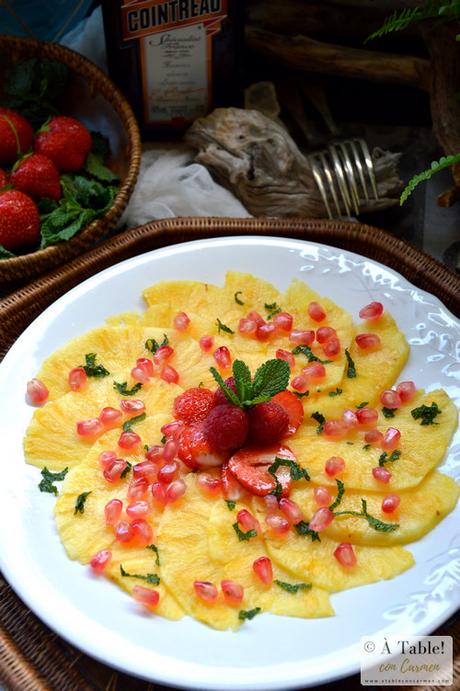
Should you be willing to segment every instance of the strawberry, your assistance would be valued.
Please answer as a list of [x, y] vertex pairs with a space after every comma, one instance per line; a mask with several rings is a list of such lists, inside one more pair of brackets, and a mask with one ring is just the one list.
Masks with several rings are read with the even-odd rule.
[[193, 424], [183, 429], [178, 438], [178, 456], [186, 465], [192, 469], [200, 467], [207, 467], [218, 466], [222, 464], [224, 460], [220, 455], [213, 451], [203, 430], [202, 424]]
[[231, 472], [228, 466], [228, 460], [222, 465], [221, 472], [221, 478], [224, 497], [228, 500], [233, 501], [238, 501], [243, 497], [246, 491]]
[[289, 418], [289, 424], [287, 432], [284, 436], [292, 436], [298, 429], [304, 417], [304, 410], [301, 401], [292, 392], [285, 390], [275, 395], [271, 400], [272, 402], [276, 403], [285, 410]]
[[211, 446], [215, 450], [222, 453], [229, 452], [241, 447], [245, 442], [248, 432], [248, 419], [246, 414], [241, 408], [227, 403], [214, 407], [208, 415], [204, 422], [204, 431]]
[[[228, 461], [228, 468], [241, 485], [254, 494], [264, 496], [274, 491], [277, 486], [275, 478], [268, 470], [269, 466], [274, 462], [276, 457], [296, 461], [295, 456], [288, 447], [275, 444], [269, 447], [260, 447], [252, 446], [243, 448], [236, 452]], [[288, 496], [292, 482], [289, 469], [282, 466], [276, 472], [276, 476], [282, 487], [282, 496]]]
[[60, 172], [73, 172], [82, 169], [92, 145], [92, 138], [87, 129], [76, 119], [64, 116], [53, 117], [53, 118], [43, 126], [36, 137], [34, 151], [50, 158]]
[[285, 410], [275, 402], [269, 401], [270, 402], [261, 403], [250, 409], [249, 415], [250, 438], [253, 443], [267, 445], [272, 444], [279, 440], [286, 434], [289, 424], [289, 417]]
[[16, 112], [12, 110], [0, 107], [0, 164], [7, 165], [14, 163], [20, 155], [25, 153], [30, 149], [33, 139], [33, 131], [31, 126], [26, 119]]
[[208, 389], [199, 387], [189, 389], [175, 398], [173, 411], [175, 418], [188, 424], [204, 420], [213, 406], [214, 395], [212, 391]]
[[8, 176], [6, 172], [0, 168], [0, 190], [5, 187], [8, 183]]
[[36, 205], [30, 197], [19, 191], [15, 190], [8, 190], [0, 193], [0, 245], [2, 245], [8, 250], [13, 250], [24, 245], [30, 245], [38, 242], [40, 234], [40, 219], [38, 209]]
[[38, 154], [31, 154], [17, 163], [11, 174], [11, 181], [14, 187], [35, 199], [39, 199], [45, 197], [53, 199], [56, 201], [60, 199], [62, 195], [59, 172], [51, 160], [45, 156]]

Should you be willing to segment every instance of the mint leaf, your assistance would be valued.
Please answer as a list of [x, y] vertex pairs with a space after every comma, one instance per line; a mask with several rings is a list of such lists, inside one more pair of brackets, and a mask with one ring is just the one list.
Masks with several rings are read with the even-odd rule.
[[113, 388], [120, 394], [124, 396], [133, 396], [142, 388], [142, 384], [139, 382], [133, 385], [134, 386], [130, 389], [127, 388], [127, 382], [120, 383], [113, 381]]
[[248, 541], [252, 538], [256, 537], [257, 535], [257, 531], [253, 529], [250, 530], [246, 532], [242, 531], [239, 526], [238, 522], [235, 522], [232, 526], [236, 533], [238, 537], [239, 541]]
[[382, 407], [382, 413], [386, 419], [390, 419], [395, 417], [395, 411], [398, 409], [391, 409], [386, 407]]
[[236, 392], [238, 397], [241, 402], [250, 401], [253, 397], [253, 391], [251, 374], [247, 365], [241, 360], [235, 360], [232, 366], [232, 371], [235, 383]]
[[146, 546], [146, 549], [149, 549], [153, 551], [156, 555], [156, 557], [155, 562], [157, 566], [160, 566], [159, 552], [157, 547], [156, 545], [152, 543], [152, 544]]
[[335, 391], [331, 391], [327, 394], [331, 397], [335, 397], [342, 394], [343, 390], [337, 387]]
[[54, 473], [50, 471], [45, 467], [41, 470], [42, 479], [38, 485], [40, 492], [46, 492], [51, 493], [57, 495], [58, 491], [56, 487], [53, 483], [55, 482], [64, 480], [69, 468], [67, 467], [62, 471]]
[[292, 391], [297, 398], [299, 399], [310, 396], [309, 395], [309, 391], [307, 391], [303, 393], [295, 391]]
[[155, 354], [159, 348], [169, 344], [169, 340], [166, 334], [163, 334], [163, 340], [161, 344], [158, 343], [155, 339], [151, 338], [152, 339], [147, 339], [145, 343], [145, 349], [150, 351], [153, 354]]
[[127, 432], [131, 431], [133, 425], [141, 422], [146, 419], [146, 413], [144, 412], [140, 414], [129, 419], [125, 421], [122, 428], [124, 432]]
[[357, 409], [361, 409], [366, 407], [369, 404], [367, 403], [369, 402], [365, 401], [363, 402], [362, 402], [356, 406]]
[[136, 574], [131, 574], [125, 571], [121, 563], [120, 565], [120, 573], [122, 577], [136, 578], [137, 579], [143, 580], [150, 584], [154, 585], [158, 585], [160, 582], [160, 577], [156, 574], [148, 574], [144, 575]]
[[275, 579], [275, 583], [282, 589], [292, 594], [296, 594], [300, 590], [308, 590], [312, 588], [312, 583], [300, 583], [294, 584]]
[[401, 455], [401, 451], [400, 450], [396, 450], [392, 452], [390, 456], [385, 452], [382, 453], [379, 458], [378, 462], [380, 467], [382, 467], [388, 462], [393, 462], [399, 459]]
[[218, 385], [220, 386], [226, 398], [230, 403], [235, 405], [240, 406], [241, 404], [237, 396], [230, 387], [229, 388], [217, 370], [211, 366], [210, 371]]
[[111, 374], [104, 366], [100, 364], [96, 364], [97, 356], [95, 353], [90, 353], [85, 355], [85, 365], [80, 365], [85, 371], [88, 377], [103, 378]]
[[325, 418], [320, 412], [316, 411], [315, 413], [311, 414], [311, 418], [312, 418], [318, 422], [318, 426], [316, 430], [317, 434], [321, 434], [323, 431], [326, 420]]
[[240, 305], [244, 305], [245, 303], [237, 296], [242, 295], [242, 291], [237, 291], [236, 293], [235, 291], [234, 298], [235, 302]]
[[311, 349], [308, 345], [301, 345], [297, 346], [291, 351], [294, 355], [301, 354], [306, 355], [308, 362], [318, 362], [322, 364], [328, 364], [332, 361], [328, 360], [321, 360], [318, 356], [314, 355]]
[[85, 165], [85, 170], [91, 175], [101, 181], [106, 182], [113, 182], [118, 180], [118, 176], [104, 164], [104, 158], [100, 155], [93, 153], [91, 150], [87, 157]]
[[120, 479], [124, 479], [129, 473], [131, 471], [132, 465], [130, 462], [125, 459], [125, 461], [127, 464], [126, 468], [123, 470], [120, 476]]
[[399, 524], [386, 523], [374, 517], [367, 512], [367, 503], [365, 499], [361, 499], [362, 508], [362, 512], [352, 511], [348, 511], [334, 512], [334, 516], [345, 515], [357, 517], [361, 517], [366, 519], [370, 527], [377, 531], [382, 532], [393, 532], [399, 528]]
[[343, 482], [339, 479], [336, 479], [336, 481], [338, 492], [336, 498], [333, 503], [329, 506], [329, 510], [332, 511], [339, 506], [342, 500], [345, 491], [345, 487]]
[[436, 403], [432, 402], [431, 406], [423, 405], [419, 407], [412, 410], [411, 413], [412, 417], [416, 420], [421, 419], [421, 424], [422, 426], [439, 424], [433, 420], [441, 413], [441, 411]]
[[228, 508], [230, 511], [234, 510], [236, 506], [236, 502], [231, 500], [225, 500], [226, 503]]
[[0, 259], [2, 259], [11, 258], [16, 256], [15, 254], [11, 252], [1, 245], [0, 246]]
[[349, 349], [345, 349], [345, 354], [347, 361], [347, 367], [346, 374], [348, 378], [356, 378], [357, 374], [355, 364], [348, 350]]
[[268, 304], [266, 303], [265, 302], [264, 306], [267, 311], [267, 319], [269, 320], [273, 318], [273, 316], [274, 316], [282, 311], [282, 307], [278, 306], [276, 302]]
[[317, 541], [321, 541], [319, 533], [315, 531], [310, 529], [309, 524], [305, 521], [301, 521], [293, 526], [297, 533], [301, 536], [307, 537], [308, 536], [311, 538], [312, 542]]
[[232, 335], [236, 332], [226, 325], [218, 318], [216, 320], [216, 324], [218, 331], [219, 336], [221, 332], [227, 333], [231, 335]]
[[238, 616], [239, 620], [243, 621], [247, 620], [251, 620], [262, 611], [260, 607], [257, 607], [251, 610], [240, 610]]
[[267, 469], [270, 474], [274, 475], [280, 466], [288, 467], [290, 470], [290, 476], [292, 480], [297, 481], [302, 479], [309, 480], [311, 479], [307, 470], [302, 468], [297, 462], [279, 457], [275, 457], [274, 461]]
[[80, 494], [77, 498], [75, 505], [74, 512], [74, 516], [78, 513], [83, 514], [85, 509], [85, 503], [87, 498], [91, 493], [91, 491], [87, 491], [89, 492], [84, 492]]
[[253, 394], [255, 398], [258, 398], [267, 396], [271, 397], [286, 389], [289, 383], [290, 375], [290, 369], [289, 365], [286, 361], [275, 358], [267, 361], [258, 368], [254, 376], [253, 385]]

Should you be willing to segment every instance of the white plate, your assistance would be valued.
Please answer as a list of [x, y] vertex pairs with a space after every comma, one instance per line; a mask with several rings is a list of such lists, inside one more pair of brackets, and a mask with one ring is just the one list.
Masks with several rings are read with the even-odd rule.
[[[403, 376], [431, 389], [442, 386], [457, 403], [460, 395], [460, 325], [436, 298], [419, 290], [394, 271], [358, 255], [327, 246], [279, 238], [241, 237], [199, 241], [157, 250], [113, 266], [77, 286], [49, 307], [19, 338], [0, 366], [0, 399], [2, 434], [2, 468], [0, 488], [0, 567], [17, 593], [46, 624], [79, 648], [107, 664], [149, 680], [198, 689], [285, 689], [318, 684], [359, 671], [359, 638], [363, 635], [411, 633], [427, 635], [454, 613], [460, 603], [460, 572], [459, 505], [441, 524], [411, 548], [417, 565], [395, 579], [349, 590], [332, 596], [336, 617], [309, 620], [263, 615], [244, 625], [238, 633], [217, 632], [187, 617], [176, 623], [142, 613], [132, 599], [114, 585], [91, 576], [89, 569], [67, 559], [57, 536], [53, 518], [54, 498], [38, 492], [39, 471], [23, 462], [22, 439], [33, 411], [24, 401], [25, 382], [34, 376], [42, 360], [72, 337], [102, 323], [107, 316], [142, 307], [141, 289], [161, 279], [195, 279], [222, 284], [226, 269], [247, 271], [273, 282], [279, 288], [285, 290], [293, 277], [305, 279], [316, 291], [329, 296], [356, 315], [360, 307], [378, 298], [396, 319], [411, 344], [411, 355]], [[443, 471], [460, 480], [460, 436], [458, 432], [443, 466]]]

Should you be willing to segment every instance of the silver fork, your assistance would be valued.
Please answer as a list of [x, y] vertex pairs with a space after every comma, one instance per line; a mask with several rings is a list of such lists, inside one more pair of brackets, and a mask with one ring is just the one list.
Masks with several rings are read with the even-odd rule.
[[360, 200], [369, 201], [370, 189], [374, 198], [379, 200], [373, 162], [367, 143], [362, 138], [356, 138], [333, 143], [327, 148], [306, 156], [329, 217], [332, 218], [344, 215], [359, 214]]

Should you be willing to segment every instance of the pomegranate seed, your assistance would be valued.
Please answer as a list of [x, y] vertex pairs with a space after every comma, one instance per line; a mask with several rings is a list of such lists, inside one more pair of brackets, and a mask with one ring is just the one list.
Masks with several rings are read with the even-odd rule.
[[374, 446], [380, 446], [383, 440], [383, 434], [379, 430], [375, 429], [370, 429], [364, 436], [365, 442], [370, 444]]
[[94, 437], [104, 432], [104, 426], [100, 420], [96, 418], [77, 422], [76, 426], [76, 430], [78, 435], [84, 437]]
[[381, 444], [382, 449], [387, 450], [392, 450], [397, 447], [401, 437], [401, 434], [399, 430], [390, 427], [386, 431], [383, 440]]
[[117, 458], [116, 454], [114, 451], [106, 450], [108, 451], [104, 451], [99, 454], [99, 461], [102, 468], [104, 469], [112, 462]]
[[268, 513], [274, 513], [278, 511], [278, 502], [277, 498], [273, 495], [266, 495], [263, 497], [263, 501]]
[[112, 483], [116, 482], [120, 479], [122, 474], [126, 469], [129, 465], [123, 459], [118, 458], [113, 461], [109, 463], [103, 471], [103, 475], [106, 481]]
[[239, 584], [234, 581], [228, 580], [222, 580], [221, 583], [221, 589], [223, 593], [224, 597], [226, 603], [230, 605], [237, 605], [241, 603], [243, 599], [244, 595], [244, 588]]
[[131, 518], [142, 518], [148, 515], [151, 510], [149, 505], [147, 501], [143, 500], [136, 500], [128, 505], [126, 509], [126, 514]]
[[152, 377], [154, 374], [154, 365], [152, 360], [148, 358], [137, 358], [136, 363], [137, 367], [143, 370], [148, 377]]
[[215, 350], [213, 356], [217, 364], [220, 369], [225, 369], [230, 367], [232, 361], [231, 357], [230, 352], [226, 346], [221, 346]]
[[334, 515], [330, 509], [325, 507], [320, 507], [314, 514], [309, 524], [310, 529], [316, 532], [320, 532], [328, 527], [333, 520], [334, 519]]
[[163, 451], [163, 459], [168, 462], [173, 460], [176, 455], [178, 450], [178, 446], [177, 442], [170, 438], [165, 444]]
[[197, 482], [201, 489], [213, 495], [219, 494], [222, 489], [222, 481], [218, 478], [214, 477], [207, 473], [199, 473], [197, 477]]
[[389, 482], [392, 476], [391, 472], [387, 468], [378, 466], [372, 469], [372, 474], [376, 481], [387, 484]]
[[143, 498], [146, 494], [148, 489], [149, 483], [148, 479], [145, 477], [140, 477], [132, 479], [129, 485], [127, 493], [127, 497], [132, 500], [138, 500]]
[[336, 337], [336, 330], [328, 326], [324, 326], [319, 328], [316, 332], [316, 339], [318, 343], [323, 344], [327, 342], [331, 337]]
[[158, 481], [164, 484], [168, 484], [173, 481], [176, 477], [178, 472], [179, 467], [177, 462], [173, 461], [166, 464], [158, 471]]
[[400, 497], [396, 494], [388, 494], [383, 498], [382, 503], [382, 511], [386, 513], [391, 513], [395, 511], [398, 507], [400, 503]]
[[141, 442], [141, 438], [137, 433], [133, 432], [124, 432], [119, 436], [118, 444], [120, 448], [127, 449], [131, 449], [137, 445]]
[[151, 492], [153, 497], [155, 501], [162, 505], [166, 504], [167, 500], [166, 491], [165, 486], [158, 482], [156, 482], [151, 485]]
[[115, 537], [117, 541], [125, 543], [131, 541], [134, 536], [134, 534], [130, 524], [125, 521], [120, 521], [115, 528]]
[[345, 462], [343, 458], [339, 457], [333, 456], [326, 461], [325, 466], [325, 473], [330, 477], [334, 477], [339, 474], [342, 473], [345, 468]]
[[172, 482], [166, 489], [166, 498], [167, 502], [172, 503], [176, 501], [185, 494], [186, 490], [186, 486], [185, 482], [181, 479], [177, 479]]
[[358, 334], [355, 338], [355, 341], [359, 348], [365, 350], [378, 350], [381, 346], [381, 341], [379, 336], [375, 334], [369, 333]]
[[123, 399], [125, 400], [121, 400], [120, 405], [121, 409], [126, 413], [131, 414], [139, 414], [145, 410], [145, 405], [143, 401], [137, 399], [133, 399], [129, 400]]
[[379, 319], [382, 315], [384, 309], [382, 303], [378, 302], [371, 302], [371, 303], [362, 308], [359, 312], [359, 317], [362, 319], [371, 321]]
[[71, 391], [78, 391], [84, 388], [87, 382], [87, 376], [86, 372], [83, 367], [77, 367], [70, 370], [68, 377], [68, 381]]
[[135, 585], [132, 591], [132, 595], [135, 600], [141, 604], [147, 607], [155, 607], [158, 605], [160, 597], [158, 591], [144, 587], [145, 586]]
[[272, 531], [278, 534], [282, 534], [286, 533], [289, 529], [290, 525], [289, 521], [285, 518], [276, 514], [271, 514], [266, 516], [265, 521]]
[[321, 380], [325, 378], [326, 374], [326, 370], [323, 364], [317, 362], [313, 362], [302, 369], [303, 375], [313, 382]]
[[111, 428], [116, 426], [122, 417], [122, 412], [112, 407], [104, 407], [99, 416], [99, 421], [103, 424], [105, 428]]
[[142, 518], [137, 518], [131, 522], [131, 528], [133, 533], [133, 537], [138, 545], [142, 545], [143, 546], [151, 543], [153, 539], [153, 532], [151, 526]]
[[301, 393], [305, 393], [308, 389], [309, 383], [306, 377], [304, 376], [295, 376], [291, 381], [291, 385], [294, 390], [299, 392]]
[[143, 384], [147, 384], [149, 382], [150, 378], [149, 376], [143, 368], [139, 367], [136, 367], [132, 369], [130, 373], [132, 378], [137, 382], [139, 382]]
[[119, 519], [122, 511], [123, 505], [122, 501], [118, 499], [111, 499], [105, 506], [104, 511], [105, 517], [105, 521], [107, 525], [115, 526]]
[[159, 348], [154, 355], [153, 360], [156, 365], [161, 365], [174, 354], [174, 349], [168, 345], [164, 345]]
[[356, 416], [360, 425], [363, 426], [372, 426], [376, 424], [378, 419], [378, 411], [373, 408], [361, 408], [356, 411]]
[[179, 421], [174, 421], [166, 424], [161, 427], [161, 431], [164, 436], [168, 439], [172, 438], [177, 439], [180, 435], [185, 426], [183, 422], [178, 420]]
[[266, 323], [268, 324], [263, 324], [257, 327], [256, 332], [256, 339], [262, 342], [266, 342], [276, 334], [276, 326], [272, 323]]
[[286, 517], [291, 524], [294, 525], [305, 519], [304, 518], [304, 515], [297, 503], [286, 498], [281, 498], [279, 502], [279, 506], [280, 510]]
[[197, 596], [205, 602], [212, 603], [216, 601], [218, 597], [218, 591], [215, 585], [209, 582], [205, 581], [194, 581], [194, 589]]
[[315, 338], [315, 332], [312, 330], [301, 331], [297, 330], [293, 330], [289, 337], [289, 341], [298, 345], [311, 345]]
[[359, 420], [356, 413], [352, 410], [348, 409], [345, 409], [342, 415], [342, 419], [346, 426], [350, 429], [356, 428], [359, 424]]
[[237, 516], [237, 520], [241, 527], [243, 531], [247, 531], [254, 530], [259, 534], [261, 530], [259, 522], [247, 509], [243, 509], [238, 512]]
[[290, 332], [292, 328], [293, 322], [293, 317], [290, 313], [284, 312], [280, 312], [273, 317], [273, 322], [277, 330], [286, 332]]
[[107, 550], [101, 550], [94, 555], [90, 561], [90, 565], [93, 571], [97, 573], [102, 573], [107, 565], [111, 561], [112, 555], [111, 551]]
[[161, 374], [161, 378], [168, 383], [173, 383], [177, 384], [179, 380], [179, 374], [174, 368], [169, 365], [165, 365], [164, 369], [163, 369]]
[[407, 403], [411, 401], [415, 397], [417, 390], [414, 381], [406, 381], [401, 383], [395, 388], [400, 397], [402, 403]]
[[185, 312], [179, 312], [174, 318], [173, 322], [175, 327], [178, 331], [182, 332], [186, 331], [190, 323], [190, 319]]
[[148, 450], [145, 455], [147, 460], [153, 463], [161, 461], [163, 458], [163, 446], [159, 445], [155, 445], [151, 447]]
[[355, 566], [357, 562], [357, 558], [352, 545], [348, 543], [341, 543], [334, 551], [334, 556], [343, 568], [351, 568]]
[[340, 354], [341, 348], [340, 340], [336, 337], [332, 337], [324, 344], [323, 348], [323, 352], [326, 357], [330, 358], [334, 358]]
[[319, 507], [323, 507], [328, 506], [332, 503], [332, 496], [327, 488], [321, 486], [314, 489], [314, 495], [316, 503]]
[[251, 319], [245, 318], [239, 319], [238, 331], [243, 334], [254, 334], [257, 329], [257, 322]]
[[35, 378], [27, 382], [27, 398], [30, 404], [35, 405], [40, 405], [45, 402], [49, 395], [48, 389], [44, 383], [38, 379]]
[[340, 420], [329, 420], [324, 425], [323, 432], [325, 436], [337, 439], [340, 439], [346, 436], [348, 430], [345, 424]]
[[157, 481], [158, 466], [150, 460], [146, 460], [136, 464], [132, 467], [133, 473], [133, 477], [136, 479], [144, 478], [150, 483]]
[[213, 337], [206, 335], [202, 337], [201, 337], [199, 341], [200, 348], [204, 351], [202, 352], [207, 352], [211, 350], [213, 346], [214, 342], [214, 341]]
[[293, 369], [295, 365], [295, 359], [293, 354], [289, 351], [280, 348], [276, 350], [275, 357], [278, 359], [284, 360], [288, 363], [290, 368]]
[[315, 321], [319, 322], [323, 321], [326, 317], [326, 312], [320, 304], [316, 302], [311, 302], [308, 306], [308, 313], [311, 319]]
[[262, 556], [257, 559], [253, 562], [253, 568], [254, 572], [261, 582], [266, 585], [270, 585], [273, 581], [273, 572], [272, 563], [270, 559], [266, 556]]
[[257, 326], [260, 326], [266, 323], [264, 319], [258, 312], [254, 311], [251, 311], [246, 315], [247, 319], [251, 320], [255, 322]]

